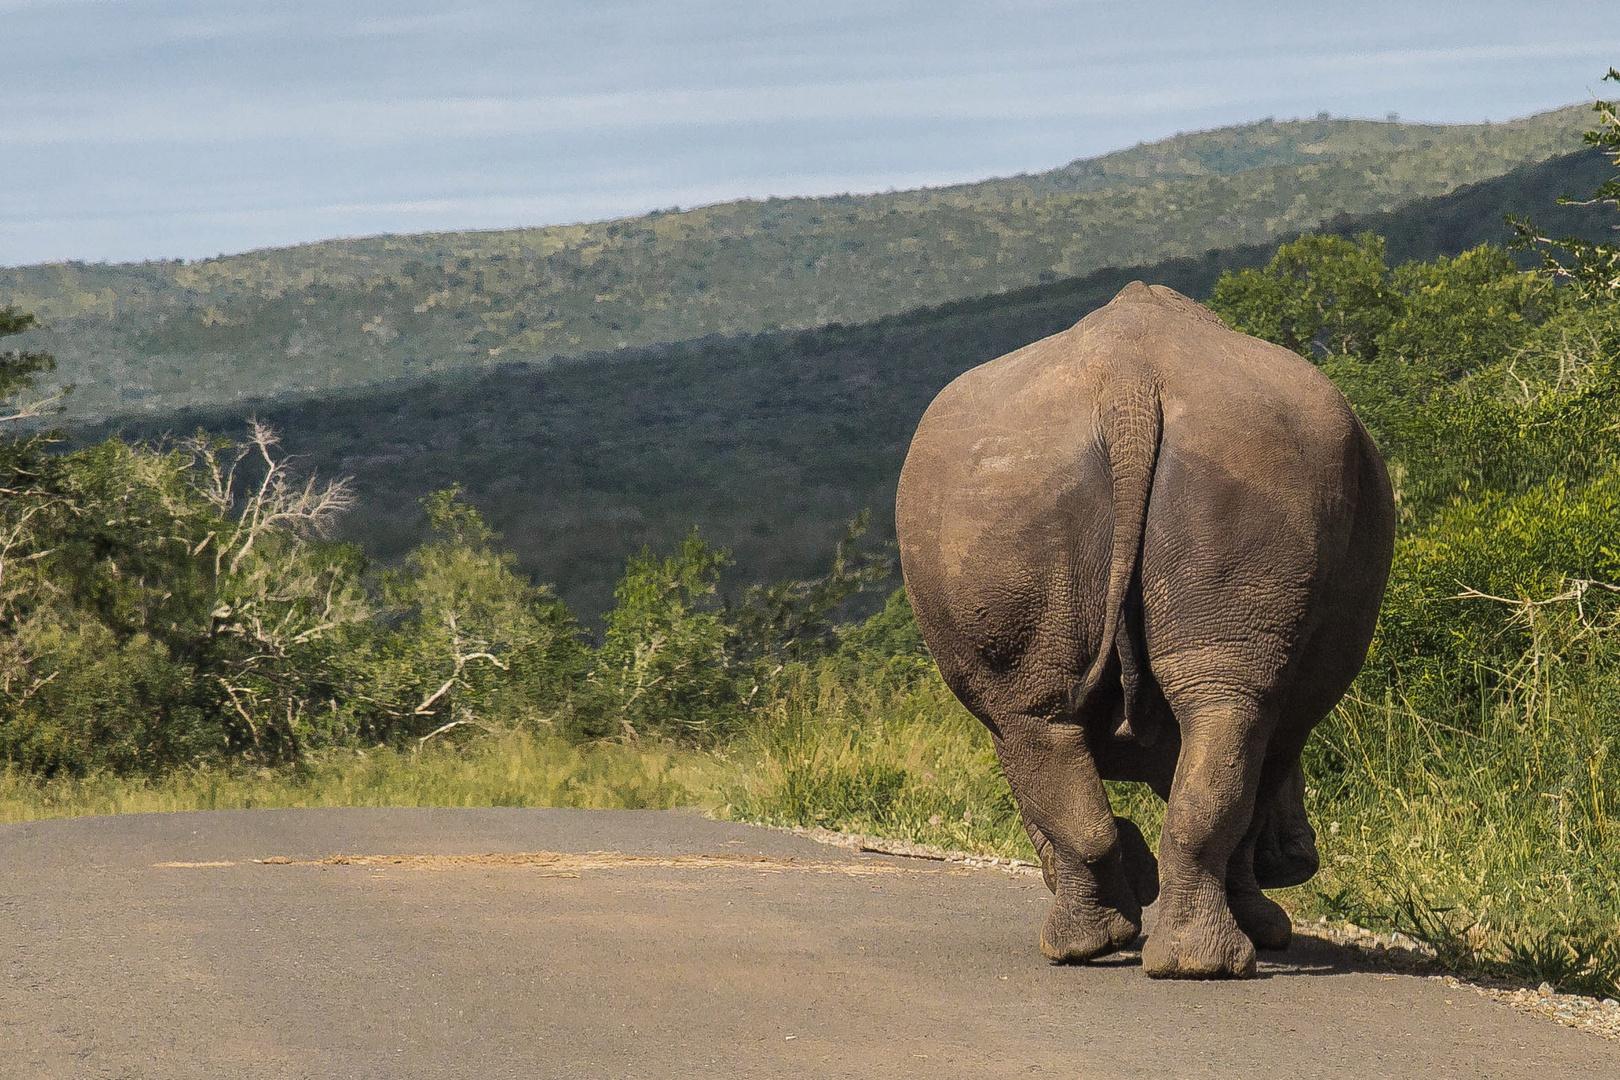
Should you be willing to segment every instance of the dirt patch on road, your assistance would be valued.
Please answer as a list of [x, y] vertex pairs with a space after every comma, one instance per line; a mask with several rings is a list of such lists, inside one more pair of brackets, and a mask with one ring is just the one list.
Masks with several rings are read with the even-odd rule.
[[315, 860], [297, 860], [280, 856], [238, 861], [162, 862], [152, 865], [164, 869], [209, 869], [242, 866], [333, 866], [390, 867], [434, 871], [495, 868], [539, 871], [546, 876], [576, 876], [582, 872], [621, 869], [738, 869], [766, 873], [790, 872], [860, 876], [911, 874], [970, 874], [967, 868], [915, 867], [875, 861], [846, 861], [832, 862], [764, 855], [723, 854], [648, 856], [606, 851], [579, 853], [538, 851], [516, 853], [335, 855]]

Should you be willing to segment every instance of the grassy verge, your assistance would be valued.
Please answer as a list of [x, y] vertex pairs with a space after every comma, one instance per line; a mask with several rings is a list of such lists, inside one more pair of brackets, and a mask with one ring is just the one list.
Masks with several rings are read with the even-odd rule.
[[[106, 777], [38, 783], [12, 773], [0, 778], [0, 821], [87, 814], [230, 808], [321, 806], [553, 806], [599, 808], [698, 808], [723, 817], [782, 826], [823, 826], [1002, 856], [1033, 857], [987, 735], [931, 674], [897, 660], [884, 672], [852, 678], [833, 665], [789, 671], [753, 724], [724, 748], [712, 752], [614, 744], [572, 745], [549, 735], [509, 734], [414, 754], [390, 751], [338, 754], [286, 771], [198, 770], [148, 780]], [[1620, 780], [1608, 752], [1617, 734], [1606, 687], [1590, 681], [1583, 689], [1484, 707], [1475, 731], [1445, 728], [1393, 703], [1348, 702], [1318, 731], [1308, 764], [1311, 806], [1325, 865], [1315, 881], [1277, 895], [1296, 914], [1400, 930], [1431, 944], [1453, 970], [1498, 975], [1600, 996], [1620, 993], [1620, 857], [1610, 813], [1620, 802]], [[1163, 811], [1156, 798], [1137, 785], [1110, 785], [1117, 812], [1133, 817], [1156, 842]]]
[[1313, 745], [1311, 808], [1325, 865], [1315, 880], [1282, 896], [1295, 911], [1401, 930], [1433, 945], [1447, 965], [1602, 996], [1620, 996], [1620, 846], [1612, 813], [1620, 803], [1620, 776], [1610, 752], [1620, 730], [1612, 712], [1613, 687], [1589, 675], [1564, 693], [1488, 704], [1467, 728], [1448, 728], [1393, 702], [1347, 702], [1319, 729]]
[[380, 748], [366, 753], [336, 752], [296, 768], [255, 770], [216, 768], [178, 771], [156, 778], [100, 776], [39, 782], [12, 771], [0, 775], [0, 822], [80, 815], [226, 809], [351, 806], [550, 806], [583, 808], [664, 809], [687, 805], [712, 806], [727, 765], [722, 758], [686, 751], [605, 744], [575, 746], [553, 737], [514, 733], [454, 747], [433, 748], [417, 755]]

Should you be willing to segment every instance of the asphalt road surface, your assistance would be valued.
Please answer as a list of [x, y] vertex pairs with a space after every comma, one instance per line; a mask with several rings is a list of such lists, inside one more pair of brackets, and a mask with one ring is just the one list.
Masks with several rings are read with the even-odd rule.
[[228, 1078], [1099, 1077], [1533, 1077], [1543, 1080], [1620, 1077], [1620, 1045], [1541, 1021], [1434, 980], [1355, 969], [1339, 949], [1309, 939], [1264, 963], [1258, 980], [1216, 983], [1149, 981], [1133, 957], [1078, 968], [1049, 966], [1035, 945], [1048, 897], [1036, 878], [917, 860], [859, 855], [787, 834], [673, 813], [540, 810], [344, 810], [222, 812], [95, 818], [0, 826], [0, 1076], [7, 1078]]

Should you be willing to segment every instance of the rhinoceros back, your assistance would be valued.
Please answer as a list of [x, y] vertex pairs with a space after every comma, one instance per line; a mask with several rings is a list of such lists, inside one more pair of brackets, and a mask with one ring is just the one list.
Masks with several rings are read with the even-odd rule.
[[[1057, 717], [1077, 715], [1102, 697], [1114, 698], [1115, 735], [1148, 745], [1158, 735], [1151, 699], [1154, 676], [1143, 624], [1142, 546], [1165, 446], [1207, 459], [1212, 441], [1248, 441], [1233, 454], [1234, 469], [1258, 455], [1263, 469], [1295, 470], [1278, 483], [1281, 491], [1332, 487], [1334, 462], [1356, 457], [1366, 436], [1337, 391], [1314, 367], [1290, 352], [1226, 330], [1212, 313], [1169, 289], [1133, 283], [1111, 302], [1070, 329], [967, 372], [941, 393], [921, 421], [901, 476], [896, 510], [904, 573], [922, 631], [952, 688], [969, 704], [1005, 683], [1040, 682], [1037, 707]], [[1053, 688], [1061, 671], [1068, 684], [1061, 701]]]

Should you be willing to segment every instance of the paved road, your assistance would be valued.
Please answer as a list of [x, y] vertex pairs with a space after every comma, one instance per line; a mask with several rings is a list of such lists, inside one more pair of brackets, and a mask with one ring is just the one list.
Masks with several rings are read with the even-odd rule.
[[[1620, 1045], [1538, 1021], [1437, 981], [1353, 970], [1332, 946], [1303, 942], [1245, 983], [1154, 983], [1130, 960], [1068, 969], [1047, 965], [1034, 946], [1047, 895], [1034, 878], [853, 853], [784, 834], [675, 813], [530, 810], [350, 810], [154, 814], [0, 826], [0, 1077], [14, 1078], [314, 1078], [1011, 1077], [1533, 1077], [1549, 1080], [1620, 1077]], [[398, 864], [383, 860], [317, 861], [335, 854], [427, 856]], [[542, 852], [555, 857], [463, 859], [452, 856]]]

